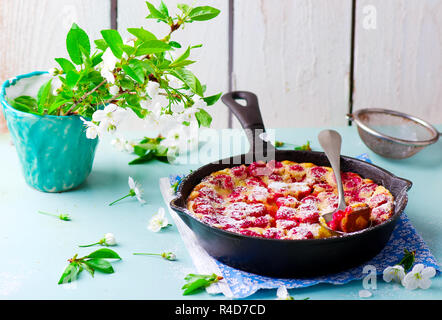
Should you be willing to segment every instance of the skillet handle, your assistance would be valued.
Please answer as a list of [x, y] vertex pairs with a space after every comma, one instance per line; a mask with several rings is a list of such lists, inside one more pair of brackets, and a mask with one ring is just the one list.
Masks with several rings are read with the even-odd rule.
[[[254, 93], [245, 91], [235, 91], [224, 94], [221, 99], [237, 118], [245, 131], [251, 147], [249, 153], [256, 155], [255, 160], [266, 160], [259, 156], [265, 153], [267, 157], [274, 154], [275, 149], [272, 144], [268, 143], [260, 138], [259, 135], [265, 132], [265, 128], [260, 111], [257, 97]], [[237, 100], [246, 100], [246, 105], [244, 106], [238, 103]]]
[[[253, 93], [245, 91], [234, 91], [224, 94], [221, 98], [222, 100], [227, 106], [234, 114], [241, 124], [244, 129], [260, 129], [265, 130], [264, 124], [262, 118], [259, 107], [257, 96]], [[246, 107], [238, 103], [237, 100], [246, 100]]]

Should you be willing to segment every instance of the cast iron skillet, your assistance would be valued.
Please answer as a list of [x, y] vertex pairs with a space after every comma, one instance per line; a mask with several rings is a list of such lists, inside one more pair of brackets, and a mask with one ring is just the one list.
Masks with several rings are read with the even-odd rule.
[[[205, 177], [211, 173], [229, 167], [237, 166], [239, 160], [244, 164], [248, 164], [252, 161], [264, 159], [262, 153], [266, 151], [270, 154], [274, 153], [277, 161], [288, 160], [296, 162], [310, 162], [317, 165], [330, 166], [324, 152], [285, 150], [275, 150], [271, 144], [259, 144], [257, 138], [258, 133], [263, 131], [264, 127], [256, 95], [249, 92], [238, 91], [225, 94], [221, 99], [232, 111], [240, 121], [247, 134], [251, 148], [250, 152], [237, 157], [232, 157], [208, 164], [193, 172], [183, 179], [178, 191], [177, 197], [171, 201], [171, 206], [194, 232], [199, 242], [210, 255], [223, 263], [236, 268], [261, 275], [281, 277], [301, 277], [316, 276], [341, 271], [348, 268], [359, 265], [369, 260], [382, 250], [388, 241], [400, 215], [406, 206], [408, 198], [407, 191], [413, 186], [410, 181], [398, 177], [379, 167], [354, 158], [341, 156], [341, 170], [354, 172], [360, 174], [364, 178], [370, 178], [375, 182], [384, 186], [392, 193], [395, 199], [394, 215], [384, 223], [359, 232], [340, 237], [321, 239], [295, 240], [266, 239], [238, 234], [212, 227], [191, 216], [186, 209], [186, 201], [193, 188]], [[247, 104], [243, 106], [237, 103], [238, 99], [245, 100]]]

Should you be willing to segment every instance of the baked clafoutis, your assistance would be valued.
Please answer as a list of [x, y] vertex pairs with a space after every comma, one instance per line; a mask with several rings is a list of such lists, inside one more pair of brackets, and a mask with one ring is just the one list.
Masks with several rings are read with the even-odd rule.
[[[265, 238], [294, 240], [326, 238], [337, 235], [320, 224], [320, 216], [325, 213], [335, 211], [338, 205], [338, 195], [333, 170], [329, 167], [316, 165], [312, 163], [297, 163], [290, 161], [272, 161], [266, 162], [254, 162], [247, 166], [242, 165], [214, 172], [202, 180], [193, 190], [187, 200], [187, 208], [194, 217], [205, 223], [217, 228], [245, 235]], [[333, 213], [333, 220], [328, 223], [330, 229], [347, 232], [352, 228], [351, 224], [360, 223], [363, 216], [354, 221], [349, 218], [352, 211], [362, 207], [367, 207], [367, 226], [380, 224], [393, 216], [394, 199], [389, 190], [367, 178], [351, 172], [341, 172], [347, 209]]]

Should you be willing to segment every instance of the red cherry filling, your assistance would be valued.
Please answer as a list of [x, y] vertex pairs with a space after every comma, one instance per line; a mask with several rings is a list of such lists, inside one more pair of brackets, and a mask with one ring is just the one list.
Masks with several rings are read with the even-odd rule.
[[296, 164], [298, 165], [292, 165], [288, 168], [291, 170], [295, 171], [300, 172], [304, 171], [304, 167], [301, 167], [303, 166]]
[[328, 221], [328, 226], [333, 230], [338, 231], [342, 231], [341, 224], [341, 222], [344, 217], [352, 212], [352, 208], [349, 206], [344, 210], [339, 210], [334, 213], [331, 221], [329, 223]]
[[317, 180], [321, 180], [327, 172], [327, 170], [325, 168], [321, 167], [314, 167], [310, 169], [310, 172], [313, 178], [315, 178]]
[[271, 169], [269, 173], [269, 169], [267, 167], [265, 162], [260, 162], [253, 162], [247, 167], [247, 171], [248, 175], [253, 176], [260, 176], [267, 175], [272, 172], [271, 171]]
[[239, 179], [243, 179], [247, 178], [247, 170], [246, 166], [242, 165], [241, 166], [233, 167], [230, 169], [232, 173], [235, 177]]
[[231, 176], [225, 174], [221, 174], [213, 177], [212, 178], [209, 182], [221, 188], [230, 190], [233, 189], [234, 185], [233, 181]]

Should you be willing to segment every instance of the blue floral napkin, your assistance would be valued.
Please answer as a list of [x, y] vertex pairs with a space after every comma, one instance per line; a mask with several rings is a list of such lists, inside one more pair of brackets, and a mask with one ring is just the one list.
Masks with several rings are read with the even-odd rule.
[[[424, 241], [412, 225], [405, 213], [403, 213], [398, 222], [386, 247], [376, 256], [372, 260], [367, 262], [363, 265], [335, 274], [305, 279], [281, 279], [262, 276], [250, 273], [233, 268], [215, 260], [218, 267], [226, 281], [234, 298], [244, 298], [249, 296], [261, 289], [275, 289], [285, 285], [288, 289], [295, 288], [299, 288], [311, 286], [321, 283], [340, 284], [344, 284], [354, 280], [359, 280], [366, 276], [363, 272], [364, 265], [371, 265], [375, 267], [378, 274], [381, 274], [386, 267], [391, 266], [399, 262], [403, 256], [405, 247], [410, 251], [416, 250], [415, 258], [417, 263], [421, 263], [435, 268], [438, 274], [440, 273], [440, 267]], [[171, 186], [176, 182], [179, 183], [183, 176], [170, 176]], [[356, 158], [372, 163], [366, 153]]]

